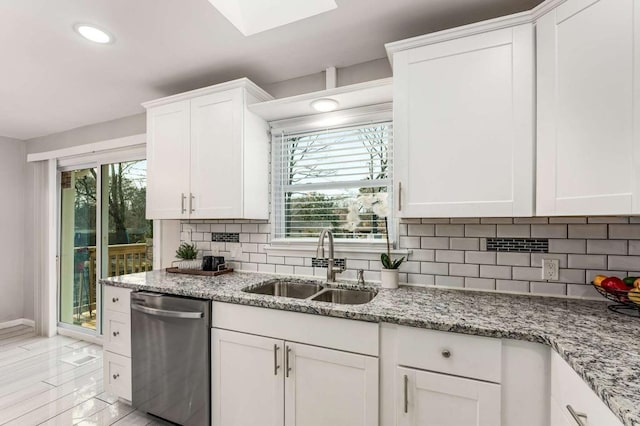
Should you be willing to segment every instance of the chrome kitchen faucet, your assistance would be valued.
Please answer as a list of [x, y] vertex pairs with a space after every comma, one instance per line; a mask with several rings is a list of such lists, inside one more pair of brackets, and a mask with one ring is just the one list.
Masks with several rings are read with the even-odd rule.
[[335, 279], [336, 273], [340, 273], [344, 270], [342, 268], [334, 266], [335, 259], [334, 258], [334, 240], [333, 235], [331, 230], [327, 228], [328, 229], [323, 229], [319, 237], [316, 256], [317, 258], [322, 259], [324, 258], [324, 239], [328, 234], [329, 244], [329, 252], [327, 260], [327, 283], [334, 283]]

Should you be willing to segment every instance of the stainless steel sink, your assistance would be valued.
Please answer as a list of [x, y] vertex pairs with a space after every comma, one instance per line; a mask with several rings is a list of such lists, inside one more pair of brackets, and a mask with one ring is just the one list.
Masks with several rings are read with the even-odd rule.
[[311, 300], [342, 304], [364, 304], [370, 302], [375, 297], [377, 293], [373, 291], [365, 290], [338, 289], [336, 288], [327, 288], [311, 298]]
[[294, 280], [278, 279], [273, 279], [252, 288], [242, 290], [249, 293], [279, 296], [302, 299], [308, 298], [321, 291], [325, 287], [314, 281]]

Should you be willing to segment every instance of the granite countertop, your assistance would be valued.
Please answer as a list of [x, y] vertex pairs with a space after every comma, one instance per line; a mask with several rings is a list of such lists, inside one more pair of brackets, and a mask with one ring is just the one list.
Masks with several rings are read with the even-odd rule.
[[[267, 280], [284, 276], [253, 273], [235, 273], [215, 277], [169, 274], [163, 271], [155, 271], [102, 279], [101, 283], [114, 286], [270, 308], [374, 322], [381, 322], [490, 337], [514, 339], [542, 343], [550, 346], [569, 363], [572, 367], [623, 422], [627, 426], [640, 426], [640, 319], [610, 312], [604, 302], [477, 292], [418, 287], [401, 287], [395, 290], [381, 289], [372, 301], [363, 305], [343, 305], [247, 293], [240, 290], [249, 286], [256, 286]], [[298, 281], [301, 277], [285, 277]], [[346, 282], [338, 286], [350, 286]]]

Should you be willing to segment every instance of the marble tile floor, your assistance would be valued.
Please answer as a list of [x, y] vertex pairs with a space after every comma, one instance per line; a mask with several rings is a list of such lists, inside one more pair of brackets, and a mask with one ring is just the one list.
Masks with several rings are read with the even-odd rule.
[[0, 329], [0, 425], [24, 426], [37, 425], [51, 425], [66, 426], [70, 425], [99, 426], [105, 425], [128, 426], [165, 426], [166, 424], [134, 410], [129, 406], [103, 391], [102, 364], [102, 350], [101, 346], [63, 336], [48, 338], [36, 336], [32, 327], [25, 326]]

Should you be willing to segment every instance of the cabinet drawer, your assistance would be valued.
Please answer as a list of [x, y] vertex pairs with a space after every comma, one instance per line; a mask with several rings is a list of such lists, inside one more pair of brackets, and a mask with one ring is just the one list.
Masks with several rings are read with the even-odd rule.
[[103, 346], [104, 350], [130, 357], [131, 355], [131, 317], [129, 313], [124, 313], [112, 311], [105, 311], [104, 320], [104, 325]]
[[115, 287], [106, 285], [104, 288], [104, 309], [106, 310], [124, 313], [130, 313], [130, 294], [132, 290], [125, 288]]
[[104, 365], [103, 369], [104, 375], [104, 386], [106, 391], [121, 398], [131, 401], [132, 395], [131, 360], [131, 358], [105, 351], [104, 352]]
[[577, 412], [583, 413], [588, 417], [585, 423], [591, 426], [622, 426], [621, 422], [606, 405], [577, 373], [554, 351], [551, 357], [551, 402], [553, 407], [554, 403], [564, 413], [565, 417], [570, 418], [567, 407], [569, 405]]
[[407, 327], [398, 327], [398, 351], [397, 358], [400, 365], [477, 379], [497, 383], [501, 382], [501, 340], [498, 339]]

